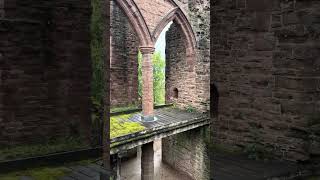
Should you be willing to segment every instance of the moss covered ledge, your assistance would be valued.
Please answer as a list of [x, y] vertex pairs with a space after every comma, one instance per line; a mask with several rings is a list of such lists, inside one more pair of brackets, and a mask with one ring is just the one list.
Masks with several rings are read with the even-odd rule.
[[127, 114], [121, 115], [111, 116], [110, 121], [110, 136], [111, 140], [113, 138], [122, 136], [142, 131], [146, 128], [139, 123], [135, 122], [130, 122], [129, 119], [134, 115], [137, 113], [133, 113], [131, 114]]

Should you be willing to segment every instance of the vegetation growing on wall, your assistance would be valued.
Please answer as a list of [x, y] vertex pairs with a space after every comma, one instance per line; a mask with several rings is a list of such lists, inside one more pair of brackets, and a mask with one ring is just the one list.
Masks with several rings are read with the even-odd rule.
[[263, 138], [262, 135], [261, 130], [257, 129], [251, 129], [251, 132], [253, 140], [252, 142], [247, 144], [244, 149], [244, 151], [248, 156], [249, 159], [260, 160], [270, 160], [274, 157], [273, 154], [273, 153], [265, 144], [261, 143]]
[[50, 154], [60, 152], [67, 151], [71, 151], [76, 149], [80, 149], [86, 147], [86, 144], [79, 138], [74, 138], [70, 137], [68, 138], [64, 138], [57, 140], [53, 140], [49, 141], [45, 144], [38, 144], [21, 146], [17, 146], [0, 149], [0, 161], [8, 160], [13, 159], [24, 158], [38, 156]]
[[92, 138], [94, 141], [94, 143], [99, 143], [101, 140], [101, 125], [103, 117], [103, 107], [104, 87], [105, 83], [104, 76], [104, 72], [105, 66], [103, 56], [104, 56], [103, 49], [104, 51], [103, 42], [103, 29], [104, 25], [103, 24], [102, 9], [101, 0], [91, 0], [92, 9], [91, 22], [90, 28], [91, 32], [91, 49], [92, 71], [91, 91], [92, 109], [92, 118], [91, 116], [92, 122]]
[[97, 161], [99, 159], [91, 159], [87, 160], [83, 160], [69, 163], [64, 163], [63, 165], [56, 167], [58, 166], [52, 166], [33, 168], [29, 168], [25, 170], [11, 172], [9, 173], [0, 174], [0, 180], [14, 180], [29, 179], [29, 177], [33, 180], [53, 180], [64, 179], [63, 177], [68, 175], [71, 173], [71, 169], [69, 167], [85, 166], [92, 163]]
[[91, 53], [92, 65], [93, 73], [91, 86], [92, 90], [92, 100], [95, 102], [101, 102], [102, 100], [104, 87], [104, 83], [102, 83], [104, 80], [104, 76], [103, 70], [104, 72], [103, 49], [104, 51], [103, 44], [103, 25], [102, 12], [101, 1], [99, 0], [92, 0], [92, 6], [91, 27]]
[[[162, 57], [160, 52], [155, 52], [152, 59], [153, 61], [153, 85], [154, 97], [154, 101], [155, 105], [160, 105], [165, 104], [165, 61]], [[138, 92], [139, 90], [139, 96], [142, 97], [142, 55], [140, 51], [138, 54], [138, 60], [139, 64], [138, 73], [139, 87]]]
[[[0, 175], [0, 179], [3, 180], [17, 180], [24, 179], [20, 177], [22, 176], [26, 176], [31, 177], [35, 180], [56, 180], [66, 175], [69, 171], [67, 168], [59, 167], [52, 167], [48, 168], [41, 168], [23, 171], [21, 172], [16, 172], [4, 175]], [[24, 178], [27, 179], [29, 178]]]

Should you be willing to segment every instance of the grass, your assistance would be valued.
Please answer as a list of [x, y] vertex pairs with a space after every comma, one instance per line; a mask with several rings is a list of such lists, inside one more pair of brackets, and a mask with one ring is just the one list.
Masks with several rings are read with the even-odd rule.
[[125, 115], [121, 115], [113, 116], [111, 117], [110, 126], [110, 137], [113, 138], [125, 135], [130, 134], [141, 131], [145, 129], [145, 127], [140, 124], [136, 122], [130, 122], [127, 120], [135, 114], [127, 114]]
[[31, 157], [50, 154], [53, 153], [69, 151], [82, 148], [87, 147], [80, 139], [72, 138], [65, 138], [65, 139], [48, 142], [44, 144], [24, 145], [4, 148], [0, 149], [0, 161], [7, 160], [11, 160], [21, 158]]

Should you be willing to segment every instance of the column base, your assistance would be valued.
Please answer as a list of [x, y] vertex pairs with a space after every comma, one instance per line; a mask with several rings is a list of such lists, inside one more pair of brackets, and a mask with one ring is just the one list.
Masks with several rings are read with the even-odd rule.
[[146, 116], [142, 115], [141, 118], [142, 121], [149, 122], [156, 121], [157, 119], [158, 118], [153, 115]]

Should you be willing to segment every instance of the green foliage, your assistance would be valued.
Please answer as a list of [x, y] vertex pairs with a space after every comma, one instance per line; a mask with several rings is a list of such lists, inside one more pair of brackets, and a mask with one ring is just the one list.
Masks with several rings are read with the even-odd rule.
[[190, 105], [189, 104], [186, 108], [185, 107], [186, 111], [190, 113], [195, 112], [196, 112], [196, 109]]
[[133, 116], [133, 114], [127, 114], [125, 115], [121, 115], [113, 116], [111, 117], [110, 126], [110, 137], [113, 138], [125, 135], [130, 134], [141, 131], [145, 129], [145, 127], [138, 123], [134, 122], [130, 122], [127, 120]]
[[92, 111], [92, 144], [93, 146], [102, 143], [102, 138], [101, 134], [102, 130], [102, 125], [104, 113], [103, 101], [105, 94], [105, 86], [106, 82], [105, 77], [104, 51], [105, 50], [104, 43], [103, 32], [104, 34], [104, 27], [102, 12], [103, 8], [102, 5], [102, 1], [98, 0], [92, 0], [91, 3], [92, 9], [90, 29], [91, 35], [91, 49], [92, 71], [91, 89]]
[[21, 176], [26, 176], [31, 177], [35, 180], [56, 180], [66, 175], [69, 171], [68, 169], [61, 167], [49, 167], [51, 168], [46, 167], [44, 168], [40, 168], [34, 169], [18, 172], [16, 172], [4, 175], [0, 175], [0, 179], [3, 180], [19, 180]]
[[161, 104], [165, 104], [165, 60], [161, 57], [161, 53], [160, 52], [156, 52], [153, 56], [153, 72], [154, 84], [153, 82], [154, 90], [154, 100], [155, 104], [159, 105]]
[[67, 151], [84, 148], [86, 146], [80, 138], [79, 139], [73, 138], [69, 137], [71, 138], [66, 138], [58, 140], [53, 140], [49, 142], [46, 143], [48, 144], [37, 144], [31, 145], [17, 146], [0, 149], [0, 161], [5, 160], [21, 158], [33, 157], [34, 156], [46, 155], [52, 153], [62, 152]]
[[[153, 64], [153, 75], [154, 81], [153, 79], [154, 103], [157, 105], [165, 104], [165, 61], [162, 57], [160, 52], [155, 52], [152, 58]], [[140, 51], [138, 54], [138, 61], [139, 65], [138, 72], [138, 77], [139, 85], [138, 92], [140, 97], [142, 97], [142, 55]]]
[[92, 94], [93, 100], [97, 102], [101, 102], [104, 94], [104, 70], [104, 66], [103, 53], [104, 49], [103, 44], [103, 30], [104, 24], [103, 26], [102, 8], [101, 1], [99, 0], [92, 0], [92, 6], [91, 27], [90, 25], [91, 33], [91, 50], [92, 68], [93, 70], [91, 88], [92, 86]]

